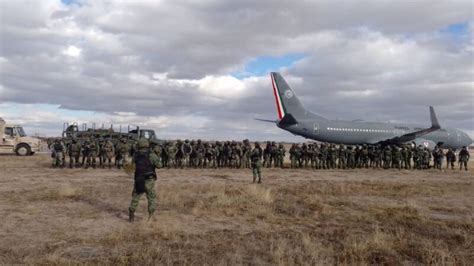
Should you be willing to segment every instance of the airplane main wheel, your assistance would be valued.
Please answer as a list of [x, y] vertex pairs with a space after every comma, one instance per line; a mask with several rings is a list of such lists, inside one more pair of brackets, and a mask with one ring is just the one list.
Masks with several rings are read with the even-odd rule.
[[31, 154], [31, 148], [26, 144], [19, 144], [16, 149], [15, 151], [18, 156], [27, 156]]

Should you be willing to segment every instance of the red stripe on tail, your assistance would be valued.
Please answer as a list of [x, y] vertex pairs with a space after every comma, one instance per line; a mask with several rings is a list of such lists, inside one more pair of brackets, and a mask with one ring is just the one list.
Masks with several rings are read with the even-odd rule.
[[278, 92], [276, 88], [273, 75], [271, 74], [272, 85], [274, 94], [277, 107], [278, 116], [280, 120], [283, 118], [282, 114], [282, 110], [280, 110], [280, 104], [278, 98], [279, 100], [278, 96]]

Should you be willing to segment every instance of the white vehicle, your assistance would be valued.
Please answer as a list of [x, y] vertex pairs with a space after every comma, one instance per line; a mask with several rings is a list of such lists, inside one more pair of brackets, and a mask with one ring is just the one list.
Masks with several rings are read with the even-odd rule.
[[6, 124], [4, 120], [0, 117], [0, 153], [9, 153], [13, 152], [20, 156], [25, 156], [32, 155], [36, 152], [40, 150], [41, 140], [37, 138], [31, 137], [26, 136], [22, 126], [16, 125], [12, 125]]

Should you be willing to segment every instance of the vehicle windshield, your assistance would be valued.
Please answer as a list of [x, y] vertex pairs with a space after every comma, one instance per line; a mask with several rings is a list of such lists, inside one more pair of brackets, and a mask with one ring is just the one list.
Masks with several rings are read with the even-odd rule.
[[16, 127], [16, 130], [19, 136], [21, 137], [25, 137], [26, 135], [22, 127]]
[[140, 133], [140, 138], [145, 138], [151, 140], [149, 139], [153, 139], [155, 138], [154, 131], [150, 130], [142, 130]]

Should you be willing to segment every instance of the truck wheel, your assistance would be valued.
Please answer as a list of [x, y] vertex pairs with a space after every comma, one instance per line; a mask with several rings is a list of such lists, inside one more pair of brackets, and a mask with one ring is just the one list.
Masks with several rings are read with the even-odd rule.
[[19, 144], [16, 149], [15, 151], [18, 156], [27, 156], [31, 154], [31, 149], [29, 145], [25, 144]]

